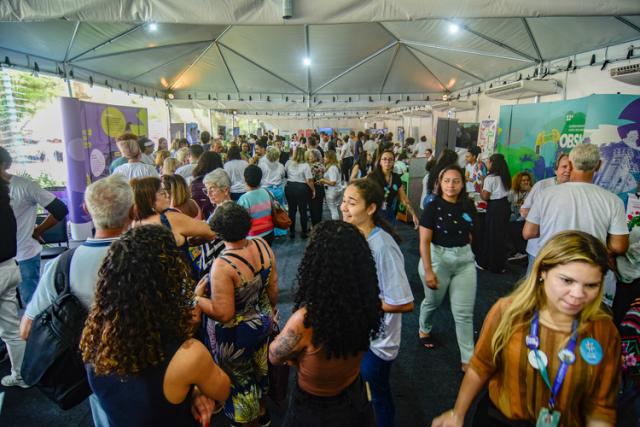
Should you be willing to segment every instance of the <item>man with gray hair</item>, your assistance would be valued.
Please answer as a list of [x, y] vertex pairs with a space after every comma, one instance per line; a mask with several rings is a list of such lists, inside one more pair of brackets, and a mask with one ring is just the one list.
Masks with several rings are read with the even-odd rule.
[[[92, 218], [95, 228], [95, 237], [89, 239], [76, 249], [72, 256], [69, 272], [69, 281], [72, 292], [88, 310], [92, 307], [94, 299], [99, 270], [112, 242], [119, 238], [128, 228], [131, 221], [134, 198], [133, 190], [124, 177], [117, 175], [112, 175], [95, 182], [88, 186], [85, 192], [85, 206]], [[21, 336], [25, 341], [29, 335], [33, 319], [52, 304], [58, 296], [55, 286], [55, 271], [60, 258], [56, 258], [47, 264], [31, 301], [28, 305], [21, 322], [20, 329]], [[91, 395], [89, 399], [95, 426], [109, 426], [108, 421], [95, 395]]]
[[538, 249], [556, 233], [567, 230], [577, 230], [586, 232], [598, 238], [607, 245], [608, 250], [614, 254], [620, 255], [625, 253], [628, 247], [628, 231], [625, 218], [624, 204], [621, 199], [614, 194], [592, 183], [595, 173], [601, 164], [598, 146], [590, 144], [581, 144], [571, 150], [569, 157], [572, 167], [569, 183], [550, 187], [543, 191], [534, 202], [527, 216], [522, 235], [526, 240], [539, 237]]

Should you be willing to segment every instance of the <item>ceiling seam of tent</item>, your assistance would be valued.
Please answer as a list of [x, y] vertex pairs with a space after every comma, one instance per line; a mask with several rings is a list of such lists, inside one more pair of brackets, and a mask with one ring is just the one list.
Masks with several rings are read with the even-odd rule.
[[161, 45], [157, 46], [133, 49], [122, 51], [113, 52], [101, 55], [78, 59], [76, 62], [80, 62], [106, 58], [110, 57], [141, 52], [146, 52], [166, 48], [174, 48], [207, 43], [211, 43], [215, 39], [210, 39], [206, 40], [203, 40], [187, 42], [165, 45]]
[[[419, 60], [413, 51], [405, 46], [405, 48], [409, 54], [413, 56], [416, 61], [423, 66], [426, 71], [433, 76], [433, 77], [441, 87], [443, 91], [448, 92], [448, 90], [444, 84], [440, 80], [423, 62]], [[397, 44], [401, 44], [400, 39], [380, 22], [377, 24], [391, 37], [396, 40]]]
[[401, 39], [400, 42], [406, 45], [412, 45], [453, 52], [469, 54], [509, 60], [530, 63], [535, 61], [518, 57], [497, 54], [493, 53], [474, 50], [457, 48], [450, 47], [410, 40]]
[[145, 75], [155, 71], [168, 65], [184, 57], [185, 56], [189, 55], [200, 49], [199, 47], [190, 50], [187, 52], [183, 53], [176, 57], [157, 66], [143, 72], [127, 80], [127, 82], [132, 82], [137, 79]]
[[223, 54], [219, 44], [217, 43], [216, 42], [216, 47], [220, 55], [224, 65], [227, 71], [236, 91], [238, 98], [240, 98], [240, 92], [238, 86], [234, 77]]
[[68, 60], [69, 55], [72, 47], [76, 38], [81, 21], [76, 21], [72, 35], [67, 47], [63, 61], [65, 64]]
[[397, 45], [398, 43], [397, 41], [393, 41], [393, 42], [385, 46], [358, 62], [339, 74], [335, 76], [317, 88], [313, 91], [312, 95], [318, 94], [318, 92], [324, 88], [350, 72], [373, 59], [386, 51], [391, 48]]
[[245, 60], [259, 68], [265, 72], [287, 84], [296, 89], [304, 94], [306, 94], [305, 90], [292, 83], [268, 69], [254, 61], [242, 54], [236, 51], [236, 50], [221, 42], [218, 42], [220, 46], [221, 46], [244, 59]]
[[464, 24], [449, 20], [444, 20], [458, 26], [468, 32], [491, 43], [508, 50], [524, 58], [526, 58], [533, 62], [537, 62], [536, 58], [535, 58], [508, 45], [492, 38], [484, 34], [472, 29]]
[[68, 60], [69, 63], [73, 62], [77, 59], [85, 55], [117, 40], [130, 34], [136, 31], [145, 25], [146, 23], [143, 22], [107, 40], [102, 42], [95, 46], [76, 55]]
[[203, 56], [208, 52], [211, 47], [215, 44], [223, 37], [226, 32], [232, 28], [232, 25], [229, 25], [213, 40], [204, 49], [192, 62], [189, 66], [180, 73], [176, 79], [169, 85], [168, 90], [173, 90], [176, 85], [189, 70], [202, 59]]
[[614, 16], [614, 18], [628, 26], [638, 32], [640, 32], [640, 27], [636, 25], [628, 20], [621, 16]]
[[389, 76], [392, 69], [401, 45], [398, 43], [395, 48], [391, 59], [389, 63], [383, 80], [381, 85], [379, 94], [382, 95], [383, 92]]
[[434, 60], [439, 62], [460, 72], [472, 77], [480, 82], [484, 82], [484, 79], [474, 74], [448, 62], [436, 57], [429, 54], [417, 48], [411, 47], [413, 46], [408, 46], [410, 50], [413, 49], [419, 52], [424, 55], [429, 57]]
[[528, 23], [526, 18], [522, 17], [521, 21], [524, 27], [538, 58], [539, 63], [542, 64], [544, 61], [540, 50], [536, 40]]

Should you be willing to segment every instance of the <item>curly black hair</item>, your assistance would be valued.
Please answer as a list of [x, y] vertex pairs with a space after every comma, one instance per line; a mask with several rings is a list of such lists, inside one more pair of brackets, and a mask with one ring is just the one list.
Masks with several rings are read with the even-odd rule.
[[214, 213], [208, 222], [212, 230], [225, 241], [230, 242], [236, 242], [246, 238], [251, 227], [251, 218], [247, 210], [243, 207], [234, 202], [229, 201], [218, 205]]
[[383, 313], [380, 299], [375, 262], [366, 239], [355, 226], [339, 220], [323, 221], [312, 230], [311, 237], [297, 272], [297, 289], [294, 298], [295, 310], [305, 306], [307, 311], [304, 321], [304, 325], [313, 329], [312, 342], [315, 347], [323, 347], [327, 358], [346, 358], [367, 350], [370, 344], [370, 340], [376, 336], [380, 328]]
[[192, 330], [190, 322], [194, 283], [191, 278], [190, 270], [183, 253], [177, 246], [172, 232], [159, 225], [146, 225], [132, 228], [120, 238], [112, 243], [99, 271], [95, 301], [83, 330], [80, 346], [84, 361], [93, 365], [96, 375], [116, 374], [122, 376], [137, 374], [145, 368], [158, 365], [166, 358], [167, 345], [180, 344], [191, 337]]

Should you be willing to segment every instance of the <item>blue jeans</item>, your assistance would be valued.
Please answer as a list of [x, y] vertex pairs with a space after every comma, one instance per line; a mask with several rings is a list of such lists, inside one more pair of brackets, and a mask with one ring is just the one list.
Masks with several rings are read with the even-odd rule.
[[390, 372], [393, 361], [386, 361], [378, 357], [369, 349], [365, 354], [361, 362], [361, 376], [370, 386], [377, 427], [392, 427], [394, 424], [395, 408], [393, 402], [390, 385]]
[[35, 291], [39, 281], [41, 260], [40, 253], [32, 258], [18, 262], [19, 267], [22, 280], [18, 287], [20, 295], [20, 298], [24, 307], [29, 303]]

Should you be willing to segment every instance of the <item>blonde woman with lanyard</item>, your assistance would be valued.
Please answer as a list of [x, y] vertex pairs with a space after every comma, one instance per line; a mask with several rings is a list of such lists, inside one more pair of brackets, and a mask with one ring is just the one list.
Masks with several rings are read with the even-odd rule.
[[620, 337], [609, 315], [602, 311], [603, 279], [608, 267], [607, 249], [598, 239], [584, 232], [567, 231], [558, 234], [548, 241], [540, 251], [529, 274], [511, 295], [498, 301], [487, 315], [469, 367], [461, 385], [454, 408], [433, 420], [432, 427], [461, 427], [473, 400], [488, 381], [488, 395], [479, 401], [474, 420], [473, 426], [584, 426], [591, 427], [614, 426], [616, 421], [616, 400], [620, 377]]

